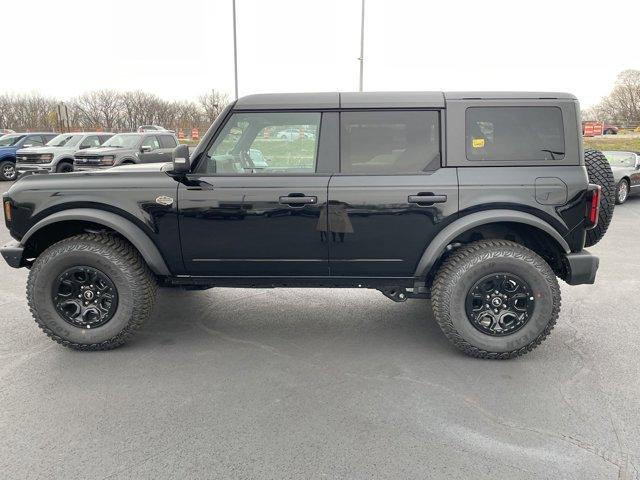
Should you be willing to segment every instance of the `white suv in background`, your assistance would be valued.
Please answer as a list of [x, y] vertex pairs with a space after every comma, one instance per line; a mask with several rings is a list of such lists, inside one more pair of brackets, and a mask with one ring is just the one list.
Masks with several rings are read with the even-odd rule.
[[64, 173], [73, 171], [74, 154], [81, 150], [100, 146], [115, 134], [111, 133], [97, 132], [79, 132], [77, 133], [66, 133], [58, 135], [48, 142], [45, 146], [39, 147], [33, 147], [26, 149], [21, 149], [16, 152], [16, 164], [19, 175], [25, 172], [37, 172]]

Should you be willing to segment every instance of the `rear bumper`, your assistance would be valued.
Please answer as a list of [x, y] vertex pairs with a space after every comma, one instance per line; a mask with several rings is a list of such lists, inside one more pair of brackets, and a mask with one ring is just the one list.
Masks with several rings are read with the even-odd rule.
[[599, 258], [593, 255], [586, 250], [581, 250], [580, 252], [572, 253], [565, 256], [568, 264], [568, 270], [565, 280], [569, 285], [592, 284], [595, 282], [596, 275], [599, 264]]
[[0, 248], [0, 252], [8, 265], [14, 268], [19, 268], [25, 266], [23, 263], [23, 258], [24, 248], [16, 241], [9, 243]]

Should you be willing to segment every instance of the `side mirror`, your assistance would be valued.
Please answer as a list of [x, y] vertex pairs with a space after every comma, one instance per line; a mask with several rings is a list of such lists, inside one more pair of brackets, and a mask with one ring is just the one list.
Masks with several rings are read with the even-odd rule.
[[140, 150], [142, 153], [148, 153], [152, 151], [152, 147], [148, 145], [145, 145], [141, 147]]
[[79, 149], [81, 150], [84, 149], [90, 148], [90, 146], [88, 145], [80, 145]]
[[173, 151], [172, 155], [173, 165], [173, 172], [176, 174], [185, 174], [190, 172], [190, 166], [189, 149], [187, 145], [178, 145]]

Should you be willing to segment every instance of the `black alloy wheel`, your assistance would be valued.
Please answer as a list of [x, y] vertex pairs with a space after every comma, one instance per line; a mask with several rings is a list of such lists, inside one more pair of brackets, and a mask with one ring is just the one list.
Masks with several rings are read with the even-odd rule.
[[465, 307], [468, 319], [475, 328], [485, 334], [493, 336], [502, 336], [512, 334], [524, 326], [531, 317], [535, 304], [535, 299], [530, 286], [518, 276], [510, 273], [498, 273], [485, 276], [475, 283], [469, 291], [467, 297]]
[[76, 327], [88, 329], [100, 327], [108, 322], [113, 316], [117, 309], [118, 303], [118, 293], [114, 284], [108, 276], [96, 268], [85, 266], [74, 266], [61, 273], [53, 283], [51, 295], [53, 303], [58, 314], [68, 323]]

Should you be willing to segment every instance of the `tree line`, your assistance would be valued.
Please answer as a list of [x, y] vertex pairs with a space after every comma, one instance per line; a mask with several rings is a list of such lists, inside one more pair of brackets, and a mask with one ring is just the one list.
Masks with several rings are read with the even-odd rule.
[[28, 94], [8, 94], [0, 95], [0, 128], [8, 128], [18, 131], [60, 131], [61, 127], [65, 129], [90, 131], [97, 130], [117, 132], [126, 131], [134, 131], [138, 126], [147, 124], [158, 125], [177, 131], [182, 128], [188, 137], [191, 127], [206, 130], [229, 102], [228, 96], [215, 90], [203, 94], [191, 101], [168, 101], [156, 95], [140, 91], [117, 92], [112, 90], [98, 90], [85, 93], [64, 103], [66, 110], [62, 109], [62, 119], [58, 114], [61, 103], [57, 99], [36, 93]]
[[621, 126], [634, 127], [640, 125], [640, 70], [625, 70], [619, 74], [612, 90], [610, 94], [605, 97], [596, 105], [584, 111], [582, 115], [583, 120], [593, 120], [611, 123]]

